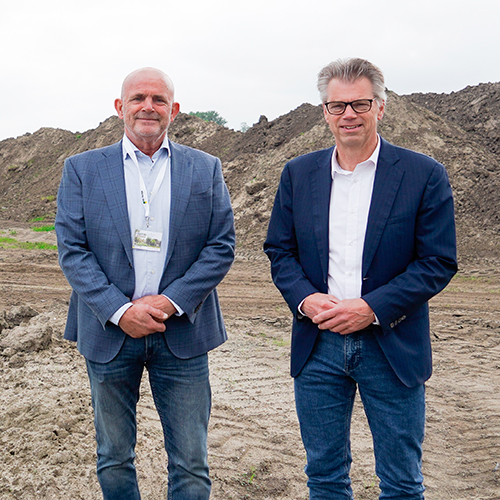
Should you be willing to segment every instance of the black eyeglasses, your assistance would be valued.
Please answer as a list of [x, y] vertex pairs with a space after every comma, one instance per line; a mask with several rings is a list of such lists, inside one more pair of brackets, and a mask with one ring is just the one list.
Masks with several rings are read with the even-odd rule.
[[361, 99], [350, 102], [333, 101], [324, 103], [327, 112], [333, 115], [340, 115], [344, 113], [348, 105], [352, 108], [354, 112], [361, 114], [370, 111], [372, 107], [372, 104], [375, 99]]

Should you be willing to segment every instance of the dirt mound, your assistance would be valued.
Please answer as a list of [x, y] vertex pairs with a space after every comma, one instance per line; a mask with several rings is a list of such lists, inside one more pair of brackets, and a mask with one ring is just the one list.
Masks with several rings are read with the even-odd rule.
[[[500, 84], [484, 84], [447, 96], [441, 96], [435, 112], [428, 109], [435, 100], [433, 94], [400, 96], [390, 92], [385, 116], [380, 128], [381, 134], [395, 144], [429, 154], [443, 163], [447, 168], [455, 194], [461, 263], [496, 260], [500, 257], [500, 216], [498, 212], [498, 194], [500, 186], [500, 160], [498, 154], [478, 139], [486, 128], [493, 144], [499, 139], [498, 122], [500, 111], [497, 95]], [[239, 256], [263, 258], [261, 250], [281, 170], [288, 160], [311, 151], [331, 146], [334, 140], [323, 119], [321, 106], [303, 105], [271, 122], [264, 116], [244, 134], [189, 115], [179, 114], [168, 133], [174, 141], [204, 150], [221, 158], [225, 177], [230, 191], [235, 211]], [[34, 133], [0, 142], [0, 192], [2, 199], [0, 218], [24, 222], [36, 219], [52, 220], [56, 211], [56, 195], [64, 159], [72, 154], [113, 143], [120, 139], [123, 133], [122, 122], [116, 117], [111, 117], [95, 129], [81, 134], [45, 128]], [[486, 106], [489, 114], [484, 123], [480, 120]], [[455, 96], [459, 101], [452, 105]]]
[[428, 93], [428, 94], [417, 93], [407, 96], [412, 101], [457, 124], [465, 131], [473, 135], [476, 141], [495, 154], [500, 154], [500, 82], [495, 83], [485, 83], [475, 86], [469, 86], [460, 91], [447, 94]]
[[[49, 129], [0, 142], [0, 371], [3, 392], [0, 401], [0, 499], [95, 500], [102, 498], [95, 474], [95, 450], [92, 410], [84, 361], [73, 344], [62, 340], [70, 289], [57, 263], [57, 251], [9, 247], [3, 240], [55, 244], [55, 232], [32, 232], [33, 218], [52, 221], [56, 210], [56, 195], [64, 159], [70, 155], [118, 141], [124, 132], [118, 117], [111, 117], [95, 129], [81, 134]], [[235, 211], [238, 240], [237, 261], [218, 289], [230, 340], [210, 355], [213, 408], [209, 432], [209, 454], [214, 500], [237, 498], [292, 500], [306, 497], [305, 458], [294, 408], [293, 382], [289, 375], [290, 313], [270, 279], [268, 266], [261, 248], [281, 170], [286, 161], [306, 152], [331, 146], [333, 141], [319, 107], [306, 104], [271, 122], [264, 117], [244, 134], [186, 115], [179, 115], [169, 133], [173, 141], [203, 149], [221, 158]], [[432, 155], [447, 166], [456, 200], [461, 271], [444, 291], [430, 302], [435, 374], [427, 385], [427, 428], [423, 463], [428, 498], [435, 500], [500, 498], [499, 442], [500, 326], [498, 312], [500, 299], [498, 195], [500, 168], [498, 155], [477, 139], [474, 131], [419, 104], [412, 97], [390, 94], [381, 134], [393, 143]], [[164, 498], [168, 476], [161, 427], [147, 383], [143, 385], [139, 402], [137, 464], [144, 499]], [[354, 494], [361, 500], [375, 500], [379, 496], [369, 429], [358, 399], [354, 409], [352, 435], [354, 458], [352, 473]]]

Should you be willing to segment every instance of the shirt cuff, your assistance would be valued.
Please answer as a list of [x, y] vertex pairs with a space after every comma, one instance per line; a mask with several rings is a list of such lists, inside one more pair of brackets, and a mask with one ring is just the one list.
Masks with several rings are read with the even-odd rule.
[[170, 298], [167, 296], [163, 294], [161, 294], [169, 300], [176, 310], [177, 312], [174, 314], [177, 316], [181, 316], [184, 314], [184, 310], [179, 306]]
[[302, 317], [306, 316], [306, 315], [302, 310], [301, 308], [306, 299], [303, 299], [298, 306], [298, 312]]
[[109, 319], [109, 321], [117, 326], [118, 326], [120, 320], [123, 315], [133, 304], [129, 302], [120, 307]]

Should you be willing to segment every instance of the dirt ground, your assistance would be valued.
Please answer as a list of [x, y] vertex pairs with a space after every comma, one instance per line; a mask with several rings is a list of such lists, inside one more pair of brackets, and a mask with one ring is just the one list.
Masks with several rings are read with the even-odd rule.
[[[11, 324], [0, 333], [0, 499], [92, 500], [101, 498], [95, 474], [95, 448], [89, 392], [83, 360], [73, 345], [61, 339], [70, 290], [58, 266], [56, 251], [0, 248], [0, 315]], [[294, 409], [292, 380], [289, 376], [289, 355], [290, 313], [271, 282], [265, 256], [250, 259], [238, 258], [219, 290], [230, 340], [210, 354], [213, 407], [209, 433], [209, 452], [214, 500], [245, 499], [307, 499], [305, 459]], [[427, 423], [424, 463], [428, 500], [500, 500], [500, 270], [483, 268], [461, 270], [444, 292], [431, 302], [431, 315], [435, 373], [427, 384]], [[161, 500], [166, 498], [167, 475], [161, 428], [146, 382], [139, 405], [137, 465], [143, 500]], [[375, 475], [370, 433], [359, 401], [353, 418], [353, 487], [357, 499], [373, 500], [379, 497], [378, 481]], [[14, 326], [34, 314], [17, 306], [30, 306], [38, 313], [29, 324], [46, 333], [44, 342], [27, 343], [22, 350], [1, 343], [26, 331]], [[40, 240], [55, 243], [54, 233], [34, 233], [26, 226], [0, 223], [0, 236], [11, 236], [20, 241]]]

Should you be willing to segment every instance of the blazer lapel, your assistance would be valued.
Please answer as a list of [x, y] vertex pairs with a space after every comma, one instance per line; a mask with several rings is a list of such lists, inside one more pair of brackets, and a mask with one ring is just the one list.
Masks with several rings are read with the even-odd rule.
[[193, 174], [193, 163], [191, 159], [181, 147], [174, 143], [170, 142], [171, 158], [171, 201], [169, 231], [169, 239], [165, 265], [165, 269], [172, 255], [176, 240], [179, 233], [186, 209], [190, 197]]
[[133, 263], [131, 238], [127, 204], [122, 151], [122, 142], [120, 141], [103, 151], [103, 156], [97, 166], [102, 182], [105, 196], [110, 212], [112, 218], [130, 263]]
[[313, 222], [313, 228], [320, 258], [323, 277], [325, 284], [328, 276], [329, 244], [328, 238], [329, 232], [329, 206], [330, 202], [332, 178], [331, 171], [331, 160], [333, 152], [333, 147], [324, 152], [322, 156], [318, 158], [316, 166], [311, 170], [310, 175], [312, 206], [311, 206]]
[[364, 244], [362, 270], [363, 278], [365, 278], [381, 238], [402, 180], [404, 175], [404, 171], [399, 164], [399, 158], [396, 153], [395, 148], [383, 139], [382, 140], [381, 146], [374, 183]]

